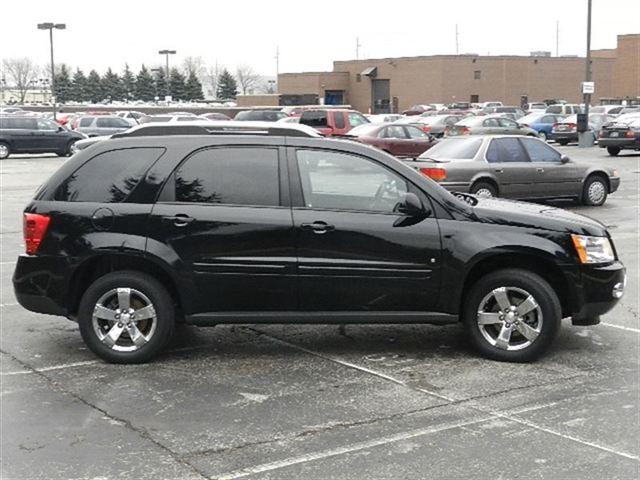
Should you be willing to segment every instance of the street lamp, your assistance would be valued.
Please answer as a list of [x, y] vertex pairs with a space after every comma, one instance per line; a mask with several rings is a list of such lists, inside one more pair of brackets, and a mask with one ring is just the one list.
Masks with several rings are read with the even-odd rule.
[[66, 29], [66, 24], [60, 23], [57, 24], [48, 22], [50, 23], [41, 23], [37, 24], [37, 28], [41, 30], [49, 30], [50, 44], [51, 73], [51, 93], [53, 108], [53, 116], [54, 122], [56, 119], [56, 109], [55, 86], [55, 78], [54, 59], [53, 36], [53, 29], [57, 29], [62, 30]]
[[594, 139], [591, 132], [589, 130], [589, 106], [591, 99], [591, 95], [588, 91], [585, 85], [591, 83], [591, 27], [592, 5], [592, 0], [588, 0], [587, 11], [587, 40], [586, 47], [587, 47], [585, 63], [585, 81], [583, 85], [583, 100], [585, 107], [584, 112], [586, 124], [586, 131], [579, 132], [579, 147], [585, 148], [592, 147], [594, 143]]
[[166, 84], [166, 93], [167, 97], [171, 95], [170, 91], [170, 87], [169, 76], [170, 76], [169, 69], [169, 55], [177, 54], [176, 50], [170, 50], [164, 49], [166, 50], [160, 50], [158, 53], [161, 55], [165, 55], [166, 67], [166, 76], [165, 80]]

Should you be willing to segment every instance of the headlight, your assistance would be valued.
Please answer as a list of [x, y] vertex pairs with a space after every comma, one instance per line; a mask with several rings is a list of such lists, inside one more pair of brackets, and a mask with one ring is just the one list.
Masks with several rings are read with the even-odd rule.
[[609, 239], [605, 237], [595, 237], [571, 234], [571, 237], [581, 263], [605, 263], [614, 261], [615, 258], [611, 244]]

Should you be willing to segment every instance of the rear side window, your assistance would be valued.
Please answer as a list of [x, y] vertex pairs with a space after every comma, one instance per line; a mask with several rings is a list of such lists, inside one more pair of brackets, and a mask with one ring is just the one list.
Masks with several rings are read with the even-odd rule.
[[93, 122], [93, 118], [91, 117], [85, 117], [87, 118], [83, 118], [80, 120], [79, 127], [89, 127]]
[[335, 126], [335, 128], [340, 129], [341, 129], [345, 128], [345, 124], [344, 115], [340, 112], [334, 112], [333, 115]]
[[489, 149], [487, 150], [486, 157], [487, 161], [491, 163], [529, 162], [529, 159], [525, 153], [522, 146], [517, 138], [501, 138], [492, 140]]
[[97, 118], [97, 127], [106, 128], [126, 128], [130, 125], [124, 120], [120, 118], [110, 118]]
[[138, 184], [148, 169], [164, 152], [164, 148], [133, 148], [108, 151], [97, 155], [77, 169], [73, 174], [59, 186], [53, 198], [58, 201], [81, 202], [116, 203], [123, 202]]
[[327, 127], [327, 116], [325, 111], [306, 111], [302, 113], [300, 119], [300, 123], [314, 127]]
[[279, 193], [278, 151], [271, 148], [239, 147], [237, 148], [213, 148], [197, 152], [187, 159], [176, 171], [174, 175], [175, 201], [180, 202], [265, 206], [280, 206]]
[[551, 106], [547, 108], [546, 113], [557, 114], [561, 114], [563, 111], [563, 109], [561, 105], [556, 105], [558, 106]]
[[532, 162], [560, 162], [561, 154], [543, 141], [533, 138], [522, 138], [521, 140]]

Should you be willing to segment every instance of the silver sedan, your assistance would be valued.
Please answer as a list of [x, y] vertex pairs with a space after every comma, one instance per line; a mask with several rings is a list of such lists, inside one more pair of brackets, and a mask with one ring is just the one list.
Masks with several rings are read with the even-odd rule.
[[449, 191], [468, 193], [486, 197], [496, 196], [520, 199], [545, 199], [568, 198], [576, 199], [587, 205], [596, 206], [604, 204], [608, 194], [616, 192], [620, 181], [617, 171], [611, 168], [588, 165], [574, 162], [543, 141], [528, 136], [479, 135], [454, 137], [441, 141], [414, 161], [406, 161], [406, 163], [437, 182]]

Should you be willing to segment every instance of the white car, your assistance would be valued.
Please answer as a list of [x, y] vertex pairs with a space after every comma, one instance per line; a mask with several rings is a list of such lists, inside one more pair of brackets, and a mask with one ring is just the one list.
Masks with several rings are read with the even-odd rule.
[[132, 126], [139, 125], [142, 119], [148, 115], [141, 112], [133, 111], [118, 111], [114, 114], [126, 121]]

